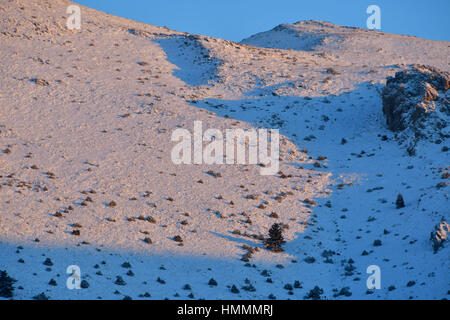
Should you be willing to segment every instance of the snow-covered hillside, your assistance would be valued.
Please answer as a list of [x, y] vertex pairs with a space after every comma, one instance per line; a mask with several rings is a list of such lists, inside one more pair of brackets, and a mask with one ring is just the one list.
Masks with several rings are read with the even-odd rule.
[[[436, 141], [419, 141], [414, 156], [409, 155], [399, 136], [388, 128], [383, 110], [381, 94], [387, 78], [415, 64], [427, 64], [449, 72], [450, 43], [332, 25], [328, 22], [308, 21], [280, 26], [237, 43], [211, 37], [184, 33], [115, 17], [81, 6], [82, 22], [81, 31], [66, 29], [68, 0], [0, 1], [0, 270], [15, 280], [12, 299], [48, 298], [53, 299], [312, 299], [448, 299], [450, 289], [448, 244], [434, 252], [430, 234], [442, 218], [449, 222], [448, 181], [450, 168], [448, 136]], [[193, 131], [194, 121], [202, 121], [205, 128], [272, 128], [281, 130], [280, 172], [272, 176], [262, 176], [258, 165], [175, 165], [171, 159], [171, 133], [179, 127]], [[274, 223], [281, 223], [285, 240], [284, 252], [269, 252], [262, 241]], [[381, 269], [381, 289], [368, 290], [366, 269], [373, 264]], [[80, 267], [83, 289], [67, 289], [68, 266]], [[406, 206], [395, 205], [400, 193]], [[8, 282], [0, 274], [0, 288]]]

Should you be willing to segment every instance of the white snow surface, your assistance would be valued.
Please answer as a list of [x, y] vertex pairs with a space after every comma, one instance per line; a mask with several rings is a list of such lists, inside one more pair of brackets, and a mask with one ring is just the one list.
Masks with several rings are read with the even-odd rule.
[[[251, 37], [241, 43], [169, 30], [116, 17], [82, 6], [82, 30], [67, 31], [65, 10], [71, 1], [13, 0], [0, 2], [0, 269], [16, 280], [13, 299], [31, 299], [42, 292], [51, 299], [237, 299], [304, 299], [316, 285], [324, 290], [321, 299], [448, 299], [450, 287], [448, 244], [434, 254], [429, 234], [442, 217], [449, 222], [448, 179], [443, 176], [449, 169], [448, 139], [439, 144], [425, 142], [418, 144], [416, 156], [410, 157], [386, 126], [379, 94], [387, 77], [413, 63], [432, 65], [449, 72], [450, 43], [338, 26], [326, 22], [308, 21], [278, 27]], [[174, 165], [171, 160], [171, 133], [180, 126], [192, 131], [194, 121], [202, 120], [205, 128], [277, 128], [281, 132], [280, 170], [284, 175], [261, 176], [257, 165]], [[284, 223], [284, 253], [269, 252], [257, 237], [266, 237], [271, 224]], [[78, 265], [90, 287], [71, 291], [66, 286], [68, 265]], [[381, 289], [368, 290], [366, 268], [372, 264], [381, 268]], [[246, 252], [244, 245], [258, 249], [247, 263], [240, 259]], [[394, 200], [402, 193], [406, 206], [397, 210]], [[207, 174], [208, 170], [222, 173], [220, 178]], [[172, 238], [178, 234], [183, 240], [182, 246]], [[299, 288], [288, 289], [295, 281], [301, 283]], [[119, 275], [127, 284], [115, 284]], [[48, 81], [48, 85], [39, 85], [37, 79]], [[154, 217], [154, 224], [140, 218]], [[211, 278], [217, 281], [217, 286], [208, 285]], [[53, 265], [42, 264], [49, 257]], [[240, 293], [229, 290], [235, 284]], [[80, 230], [80, 236], [73, 235], [72, 230]], [[149, 236], [153, 244], [142, 241]]]

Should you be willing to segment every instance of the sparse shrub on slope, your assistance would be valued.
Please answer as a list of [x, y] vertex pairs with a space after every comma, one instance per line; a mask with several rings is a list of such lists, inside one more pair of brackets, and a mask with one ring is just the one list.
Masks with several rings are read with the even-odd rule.
[[317, 286], [316, 286], [311, 290], [310, 290], [308, 294], [305, 297], [304, 295], [304, 299], [320, 300], [323, 293], [324, 292], [323, 289]]
[[393, 131], [398, 132], [397, 137], [400, 143], [406, 142], [406, 146], [410, 155], [415, 154], [415, 146], [419, 140], [429, 140], [437, 143], [450, 136], [448, 125], [450, 118], [450, 93], [448, 90], [450, 87], [450, 73], [442, 71], [434, 67], [419, 65], [413, 65], [410, 69], [402, 71], [396, 73], [395, 77], [389, 77], [382, 93], [383, 109], [389, 129]]

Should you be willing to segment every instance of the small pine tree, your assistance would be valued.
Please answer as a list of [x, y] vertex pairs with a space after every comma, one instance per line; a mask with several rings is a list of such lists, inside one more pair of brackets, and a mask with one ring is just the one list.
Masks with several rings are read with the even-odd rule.
[[280, 252], [284, 250], [280, 246], [285, 243], [282, 233], [282, 229], [280, 225], [275, 223], [275, 225], [274, 223], [269, 231], [269, 238], [265, 239], [265, 243], [266, 247], [272, 251], [276, 252]]
[[13, 284], [17, 281], [16, 280], [8, 276], [7, 272], [5, 271], [1, 271], [0, 269], [0, 297], [7, 298], [12, 298], [13, 296], [14, 288]]
[[398, 194], [396, 202], [396, 207], [397, 209], [404, 208], [405, 206], [404, 200], [402, 195], [400, 194]]

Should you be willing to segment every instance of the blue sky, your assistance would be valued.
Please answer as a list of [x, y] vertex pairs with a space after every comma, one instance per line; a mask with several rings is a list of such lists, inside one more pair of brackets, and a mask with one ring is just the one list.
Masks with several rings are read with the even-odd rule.
[[450, 7], [450, 0], [375, 0], [371, 1], [359, 0], [208, 0], [75, 0], [77, 3], [115, 15], [159, 26], [166, 26], [172, 29], [197, 34], [203, 34], [235, 41], [239, 41], [253, 34], [271, 29], [281, 23], [290, 23], [302, 20], [323, 20], [342, 25], [360, 27], [366, 27], [366, 21], [369, 15], [365, 13], [368, 6], [374, 4], [381, 8], [381, 31], [415, 36], [428, 39], [450, 41], [450, 21], [449, 17]]

